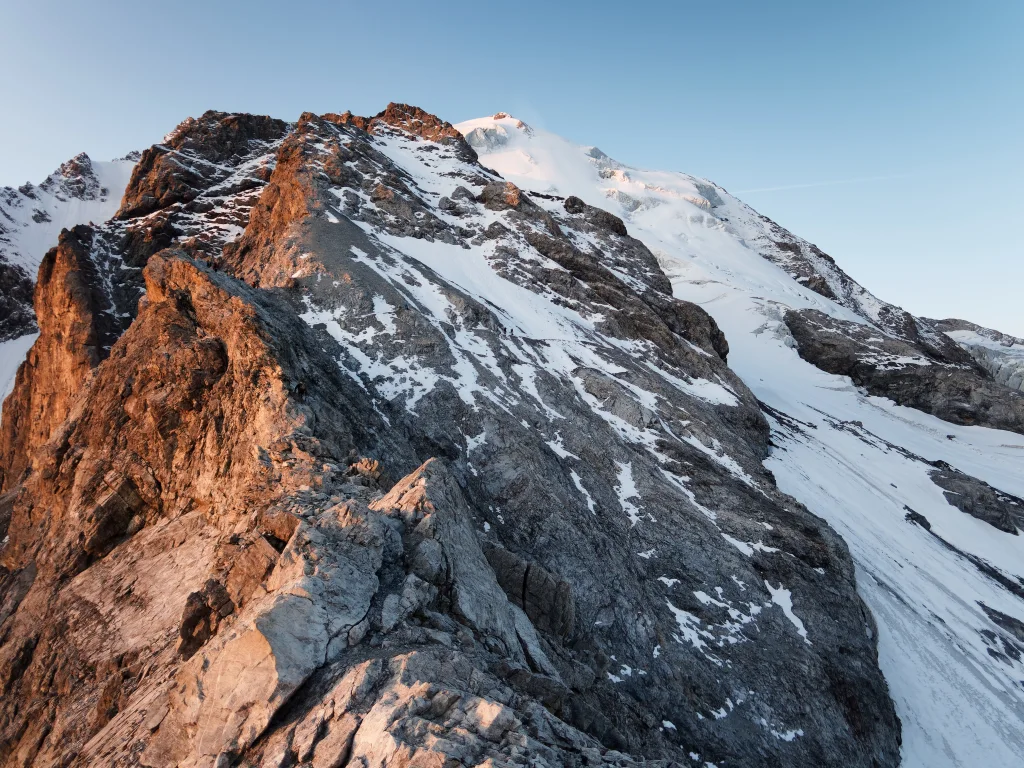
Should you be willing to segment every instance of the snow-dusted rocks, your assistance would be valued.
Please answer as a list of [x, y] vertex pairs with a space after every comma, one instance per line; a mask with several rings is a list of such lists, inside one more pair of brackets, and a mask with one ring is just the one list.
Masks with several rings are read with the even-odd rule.
[[801, 357], [827, 372], [846, 376], [872, 394], [886, 397], [899, 404], [919, 409], [951, 423], [983, 426], [1024, 433], [1024, 393], [1010, 389], [997, 381], [964, 350], [947, 340], [944, 350], [920, 341], [915, 343], [880, 332], [876, 326], [841, 320], [817, 310], [788, 311], [784, 318]]

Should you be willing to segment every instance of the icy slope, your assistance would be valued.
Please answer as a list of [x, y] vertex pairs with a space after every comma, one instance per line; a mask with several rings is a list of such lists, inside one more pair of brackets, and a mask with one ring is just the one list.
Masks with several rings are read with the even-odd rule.
[[1024, 340], [961, 320], [932, 321], [936, 330], [944, 333], [966, 349], [980, 365], [990, 371], [997, 381], [1015, 390], [1024, 391]]
[[[836, 318], [875, 325], [880, 331], [902, 336], [909, 315], [877, 299], [848, 278], [820, 251], [787, 233], [711, 183], [682, 174], [643, 171], [622, 166], [594, 148], [580, 147], [501, 114], [458, 125], [485, 164], [526, 190], [557, 197], [574, 195], [624, 217], [631, 234], [649, 245], [672, 280], [676, 296], [701, 304], [716, 320], [730, 341], [730, 365], [771, 411], [776, 449], [767, 462], [782, 488], [832, 524], [845, 537], [858, 565], [858, 587], [875, 614], [880, 633], [880, 660], [903, 723], [903, 761], [906, 766], [1008, 766], [1024, 764], [1024, 668], [1019, 659], [1024, 640], [1024, 539], [992, 527], [954, 508], [929, 476], [939, 459], [1016, 497], [1024, 494], [1024, 437], [979, 427], [961, 427], [856, 391], [847, 378], [825, 374], [797, 356], [782, 316], [787, 309], [816, 309]], [[912, 509], [920, 524], [907, 522]]]

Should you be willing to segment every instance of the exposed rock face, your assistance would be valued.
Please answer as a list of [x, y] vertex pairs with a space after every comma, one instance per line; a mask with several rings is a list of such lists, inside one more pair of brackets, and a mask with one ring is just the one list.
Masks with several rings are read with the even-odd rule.
[[[0, 509], [9, 539], [0, 552], [0, 765], [153, 766], [675, 765], [701, 761], [752, 766], [883, 766], [899, 762], [900, 728], [877, 665], [874, 623], [857, 596], [849, 552], [831, 529], [777, 489], [761, 463], [768, 450], [767, 424], [749, 390], [724, 363], [728, 348], [715, 322], [700, 307], [675, 300], [653, 254], [617, 218], [577, 200], [536, 199], [490, 172], [449, 125], [415, 108], [393, 105], [373, 119], [304, 114], [292, 130], [265, 119], [207, 113], [146, 153], [112, 226], [66, 234], [36, 295], [39, 317], [64, 305], [68, 329], [42, 319], [37, 361], [19, 374], [10, 413], [28, 413], [45, 399], [62, 405], [34, 432], [5, 413], [4, 495]], [[236, 242], [217, 211], [230, 207], [247, 224]], [[137, 312], [102, 311], [141, 294]], [[253, 164], [271, 171], [256, 200]], [[112, 252], [141, 273], [107, 267]]]
[[442, 144], [464, 146], [463, 152], [471, 152], [471, 159], [476, 159], [475, 154], [466, 145], [460, 132], [452, 125], [425, 111], [418, 107], [392, 102], [381, 112], [371, 118], [355, 116], [347, 111], [341, 115], [327, 114], [322, 117], [326, 120], [340, 124], [350, 124], [372, 134], [389, 127]]
[[1017, 535], [1019, 528], [1024, 528], [1024, 500], [997, 490], [986, 483], [956, 470], [948, 466], [944, 466], [931, 473], [931, 480], [942, 489], [949, 503], [966, 513], [983, 521], [1002, 531]]
[[417, 107], [404, 104], [390, 103], [385, 110], [367, 122], [371, 133], [376, 124], [384, 124], [431, 141], [443, 143], [445, 139], [454, 139], [456, 143], [462, 143], [463, 139], [460, 133], [449, 123]]
[[[3, 649], [33, 648], [4, 665], [9, 695], [3, 721], [6, 750], [26, 748], [24, 732], [45, 725], [52, 735], [36, 759], [43, 762], [82, 747], [96, 729], [88, 720], [90, 703], [108, 681], [103, 667], [110, 659], [143, 659], [151, 671], [172, 669], [181, 654], [180, 638], [199, 643], [204, 637], [194, 631], [198, 602], [217, 610], [216, 622], [205, 619], [211, 633], [255, 599], [278, 556], [260, 521], [282, 507], [328, 503], [323, 489], [359, 442], [401, 461], [402, 450], [378, 439], [372, 430], [382, 423], [346, 396], [361, 394], [322, 352], [309, 329], [267, 297], [257, 296], [175, 253], [153, 259], [146, 270], [147, 292], [142, 312], [105, 361], [56, 439], [37, 455], [39, 463], [18, 491], [2, 561], [11, 580], [31, 571], [31, 588], [13, 604]], [[34, 700], [28, 693], [55, 685], [74, 687], [74, 698], [53, 693]], [[137, 687], [141, 665], [124, 673], [127, 688]]]
[[97, 175], [91, 159], [87, 154], [81, 153], [70, 160], [62, 164], [56, 172], [40, 185], [41, 189], [59, 196], [84, 200], [95, 200], [110, 193], [104, 188]]
[[93, 230], [80, 226], [61, 234], [61, 243], [44, 258], [35, 290], [40, 336], [18, 373], [14, 395], [5, 402], [2, 437], [2, 486], [7, 489], [15, 483], [27, 466], [32, 450], [46, 442], [52, 430], [63, 422], [88, 374], [100, 361], [121, 330], [111, 316], [109, 303], [102, 291], [98, 270], [91, 257]]
[[[672, 299], [653, 255], [615, 220], [574, 204], [543, 207], [527, 193], [494, 177], [450, 147], [439, 148], [407, 134], [379, 130], [383, 144], [368, 143], [352, 124], [305, 115], [286, 142], [267, 191], [239, 245], [224, 254], [232, 270], [256, 286], [288, 288], [301, 312], [335, 347], [344, 367], [375, 395], [375, 405], [406, 433], [420, 454], [448, 457], [470, 503], [487, 526], [485, 541], [551, 576], [554, 592], [537, 580], [537, 597], [513, 598], [540, 625], [544, 652], [568, 686], [578, 685], [567, 719], [588, 734], [649, 757], [674, 754], [641, 747], [634, 734], [645, 729], [633, 695], [669, 708], [653, 724], [686, 719], [669, 711], [674, 694], [647, 675], [657, 637], [678, 635], [681, 618], [706, 614], [699, 600], [673, 614], [674, 574], [665, 593], [637, 594], [611, 586], [634, 582], [636, 570], [661, 577], [667, 564], [688, 560], [694, 573], [750, 567], [743, 548], [719, 552], [720, 564], [692, 562], [728, 514], [720, 511], [715, 524], [644, 454], [627, 448], [619, 431], [646, 433], [673, 467], [705, 477], [700, 486], [713, 508], [761, 509], [783, 542], [788, 514], [741, 489], [748, 487], [694, 446], [706, 444], [691, 431], [709, 420], [730, 435], [730, 450], [754, 474], [766, 449], [764, 423], [743, 387], [722, 364], [722, 334], [702, 309]], [[530, 328], [496, 292], [485, 294], [491, 305], [460, 287], [492, 272], [518, 303], [544, 299], [594, 318], [597, 335], [573, 343], [581, 360], [560, 371], [551, 332]], [[650, 365], [670, 373], [685, 390], [684, 376], [721, 382], [736, 394], [728, 406], [686, 397], [687, 412], [702, 414], [686, 428], [674, 406], [684, 395], [635, 356], [616, 352], [619, 343], [650, 351]], [[702, 689], [715, 684], [701, 674], [704, 636], [697, 634], [687, 684]], [[599, 552], [622, 552], [601, 558], [607, 578], [593, 579], [593, 557]], [[716, 654], [743, 655], [711, 630]], [[635, 398], [630, 386], [658, 394], [656, 409]], [[557, 639], [570, 627], [595, 627], [594, 636]], [[479, 277], [448, 279], [439, 272], [450, 264]], [[671, 639], [658, 648], [659, 665], [679, 651]], [[506, 594], [515, 593], [514, 569], [499, 580]], [[763, 584], [769, 572], [740, 578], [747, 585]], [[416, 556], [430, 573], [430, 544]], [[757, 542], [764, 536], [751, 529], [738, 539]], [[431, 167], [443, 169], [446, 181], [433, 181]], [[796, 653], [815, 652], [797, 637]], [[653, 624], [636, 627], [637, 611]], [[404, 256], [403, 248], [416, 249], [417, 261]], [[682, 522], [672, 509], [691, 509]], [[631, 501], [630, 483], [643, 490]], [[697, 734], [705, 721], [689, 719]], [[571, 594], [573, 623], [564, 601]], [[650, 643], [645, 659], [635, 648]]]
[[[484, 164], [492, 166], [545, 209], [561, 215], [558, 204], [573, 196], [617, 214], [632, 235], [650, 246], [678, 296], [700, 304], [730, 338], [730, 362], [757, 395], [771, 424], [771, 453], [765, 461], [782, 487], [839, 529], [857, 562], [858, 590], [878, 618], [881, 634], [880, 661], [904, 728], [904, 764], [948, 768], [974, 764], [1024, 765], [1024, 692], [1024, 668], [1011, 635], [980, 605], [995, 606], [1006, 616], [1020, 620], [1024, 559], [1021, 540], [971, 517], [950, 503], [929, 477], [941, 460], [1018, 497], [1024, 497], [1024, 476], [1020, 471], [1024, 436], [982, 428], [955, 426], [868, 395], [844, 376], [827, 374], [797, 356], [794, 338], [783, 319], [787, 309], [813, 309], [868, 330], [871, 337], [906, 342], [920, 356], [973, 365], [951, 342], [924, 321], [874, 298], [810, 245], [756, 214], [721, 187], [684, 173], [638, 169], [619, 163], [593, 147], [583, 147], [542, 130], [531, 130], [505, 114], [458, 124]], [[466, 224], [467, 206], [452, 194]], [[807, 286], [830, 289], [833, 300]]]
[[849, 376], [856, 385], [865, 387], [869, 393], [890, 398], [900, 404], [916, 408], [957, 424], [986, 426], [1024, 433], [1024, 395], [999, 384], [963, 350], [947, 338], [942, 346], [924, 341], [915, 344], [881, 333], [873, 326], [840, 320], [815, 310], [787, 311], [785, 321], [796, 342], [800, 356], [827, 372]]
[[491, 544], [486, 547], [486, 556], [509, 600], [522, 609], [538, 628], [557, 637], [564, 638], [572, 636], [575, 626], [575, 611], [571, 584], [548, 571], [541, 566], [521, 559], [498, 546]]

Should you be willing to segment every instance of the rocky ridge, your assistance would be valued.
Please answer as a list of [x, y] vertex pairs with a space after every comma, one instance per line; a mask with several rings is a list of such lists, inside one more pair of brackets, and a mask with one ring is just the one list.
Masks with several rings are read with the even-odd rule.
[[142, 156], [116, 219], [104, 227], [70, 230], [46, 259], [35, 294], [41, 334], [4, 408], [2, 596], [0, 635], [0, 761], [7, 765], [668, 765], [700, 761], [722, 765], [895, 765], [900, 728], [876, 662], [874, 623], [857, 596], [849, 552], [832, 530], [779, 490], [761, 463], [768, 453], [768, 425], [750, 391], [725, 363], [729, 345], [703, 309], [675, 299], [653, 253], [617, 217], [578, 198], [538, 199], [486, 168], [452, 127], [412, 107], [393, 105], [373, 119], [306, 114], [293, 126], [263, 118], [206, 113]]

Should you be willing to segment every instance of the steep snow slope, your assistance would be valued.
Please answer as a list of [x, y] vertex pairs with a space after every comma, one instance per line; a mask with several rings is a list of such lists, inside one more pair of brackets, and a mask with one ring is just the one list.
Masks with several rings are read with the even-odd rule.
[[[1024, 765], [1024, 669], [1020, 657], [1024, 636], [1024, 540], [970, 517], [951, 505], [929, 476], [939, 460], [1015, 496], [1024, 494], [1024, 437], [979, 427], [960, 427], [857, 391], [847, 378], [826, 374], [800, 359], [782, 317], [787, 308], [814, 308], [837, 318], [876, 326], [880, 331], [900, 334], [908, 316], [850, 281], [825, 254], [787, 233], [711, 183], [679, 173], [641, 171], [618, 164], [595, 148], [580, 147], [501, 114], [458, 125], [485, 164], [524, 189], [557, 198], [573, 195], [623, 216], [631, 234], [649, 246], [671, 278], [676, 296], [698, 303], [714, 317], [730, 341], [730, 364], [770, 411], [776, 448], [766, 463], [785, 490], [831, 523], [847, 540], [858, 566], [858, 586], [879, 624], [880, 659], [903, 723], [903, 761], [906, 766]], [[912, 511], [931, 526], [907, 522]]]
[[6, 398], [13, 386], [18, 367], [37, 337], [36, 333], [24, 335], [10, 340], [0, 342], [0, 398]]

